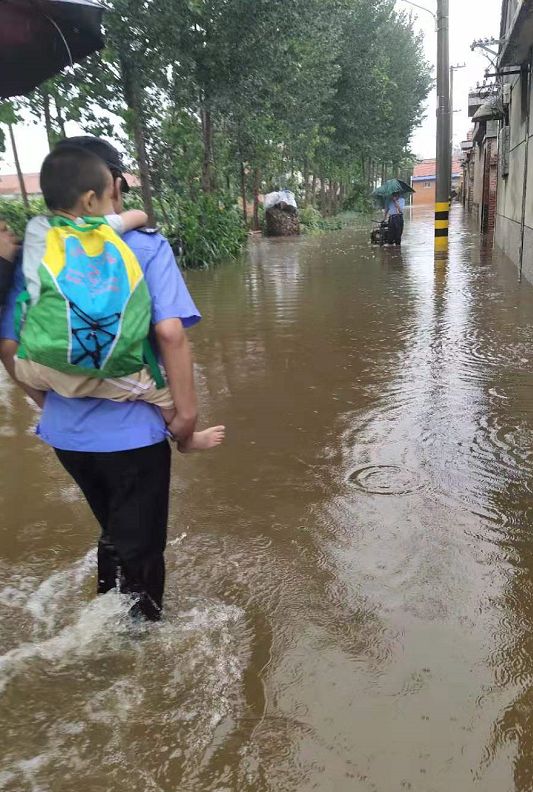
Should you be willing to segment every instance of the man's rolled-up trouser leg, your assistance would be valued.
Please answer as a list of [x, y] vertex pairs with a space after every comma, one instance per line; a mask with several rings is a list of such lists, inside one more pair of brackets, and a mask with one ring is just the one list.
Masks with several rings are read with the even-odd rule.
[[56, 454], [65, 468], [79, 485], [102, 529], [98, 550], [98, 590], [101, 594], [111, 589], [118, 583], [121, 591], [135, 595], [138, 599], [136, 609], [149, 620], [160, 619], [163, 597], [165, 577], [164, 551], [166, 545], [170, 476], [170, 447], [166, 441], [155, 445], [127, 451], [113, 452], [77, 452], [56, 450]]

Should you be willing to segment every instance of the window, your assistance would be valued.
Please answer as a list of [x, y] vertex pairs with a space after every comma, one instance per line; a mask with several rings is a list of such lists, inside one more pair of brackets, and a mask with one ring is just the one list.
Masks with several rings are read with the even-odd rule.
[[424, 184], [424, 188], [427, 189], [432, 187], [432, 182], [430, 182], [426, 181]]

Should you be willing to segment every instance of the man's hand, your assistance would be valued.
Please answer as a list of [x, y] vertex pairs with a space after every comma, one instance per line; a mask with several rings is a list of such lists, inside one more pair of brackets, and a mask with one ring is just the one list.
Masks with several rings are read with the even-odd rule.
[[178, 443], [186, 442], [192, 435], [195, 429], [197, 418], [196, 414], [189, 418], [185, 418], [178, 414], [176, 416], [168, 426], [169, 431]]
[[0, 257], [12, 263], [15, 259], [20, 246], [14, 234], [6, 225], [3, 221], [0, 221]]

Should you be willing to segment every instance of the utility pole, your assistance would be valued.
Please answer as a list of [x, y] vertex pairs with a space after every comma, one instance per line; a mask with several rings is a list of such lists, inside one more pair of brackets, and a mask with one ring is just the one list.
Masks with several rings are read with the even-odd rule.
[[437, 0], [437, 33], [438, 37], [437, 52], [437, 139], [436, 163], [437, 169], [435, 215], [435, 253], [447, 253], [448, 249], [450, 181], [451, 167], [451, 149], [450, 145], [451, 131], [450, 96], [449, 30], [449, 0]]

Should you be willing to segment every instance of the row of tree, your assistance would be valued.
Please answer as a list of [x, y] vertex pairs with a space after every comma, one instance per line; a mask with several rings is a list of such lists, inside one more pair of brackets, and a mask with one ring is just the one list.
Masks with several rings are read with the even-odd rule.
[[65, 123], [76, 120], [88, 132], [111, 135], [119, 125], [125, 145], [137, 165], [145, 209], [154, 216], [154, 200], [163, 216], [177, 194], [193, 200], [201, 194], [223, 193], [242, 198], [245, 216], [252, 197], [254, 222], [258, 222], [258, 195], [262, 190], [300, 184], [302, 199], [331, 214], [350, 196], [364, 191], [381, 176], [400, 172], [409, 157], [409, 138], [422, 117], [422, 108], [431, 84], [430, 72], [410, 15], [395, 11], [395, 0], [107, 0], [106, 49], [68, 73], [50, 81], [20, 102], [0, 105], [0, 120], [11, 129], [21, 111], [45, 126], [50, 145], [65, 134]]

